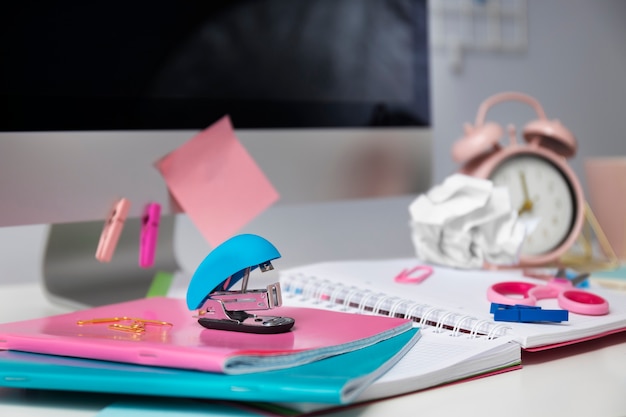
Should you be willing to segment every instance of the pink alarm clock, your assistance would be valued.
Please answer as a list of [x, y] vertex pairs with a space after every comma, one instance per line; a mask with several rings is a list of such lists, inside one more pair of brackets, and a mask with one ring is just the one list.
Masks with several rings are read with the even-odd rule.
[[[490, 97], [480, 105], [474, 126], [467, 124], [465, 128], [465, 136], [453, 144], [452, 155], [455, 161], [462, 164], [461, 173], [491, 180], [497, 185], [507, 187], [511, 198], [512, 207], [517, 210], [521, 220], [528, 220], [534, 227], [524, 240], [520, 255], [520, 266], [538, 266], [554, 263], [574, 244], [580, 233], [584, 222], [584, 199], [580, 181], [565, 160], [574, 156], [578, 147], [574, 135], [557, 120], [548, 120], [538, 100], [524, 94], [515, 92], [503, 92]], [[517, 140], [515, 126], [508, 125], [508, 144], [503, 145], [499, 142], [505, 135], [504, 129], [497, 123], [484, 121], [488, 110], [494, 105], [506, 101], [518, 101], [531, 105], [539, 118], [530, 122], [523, 129], [524, 144]]]

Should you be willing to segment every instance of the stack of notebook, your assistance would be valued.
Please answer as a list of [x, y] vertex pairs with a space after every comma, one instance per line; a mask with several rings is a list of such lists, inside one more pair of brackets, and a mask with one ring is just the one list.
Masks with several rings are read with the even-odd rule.
[[210, 399], [249, 401], [285, 401], [342, 404], [351, 402], [376, 379], [386, 372], [418, 342], [421, 334], [410, 320], [299, 307], [280, 307], [272, 310], [273, 314], [295, 318], [295, 324], [290, 332], [275, 334], [256, 334], [207, 329], [199, 325], [182, 299], [153, 297], [43, 318], [0, 325], [0, 358], [0, 385], [12, 387]]
[[[401, 284], [393, 279], [400, 273], [415, 267], [417, 260], [409, 258], [374, 261], [332, 262], [305, 266], [280, 272], [284, 306], [273, 310], [272, 314], [296, 318], [296, 324], [290, 332], [273, 335], [257, 335], [206, 329], [199, 325], [177, 292], [170, 292], [168, 297], [154, 297], [40, 319], [0, 325], [0, 367], [0, 385], [26, 388], [136, 394], [185, 399], [233, 400], [265, 413], [299, 415], [349, 404], [366, 402], [520, 368], [522, 350], [542, 350], [626, 330], [626, 294], [596, 288], [592, 291], [609, 300], [610, 312], [602, 317], [571, 314], [569, 322], [556, 324], [509, 323], [493, 322], [485, 290], [496, 281], [517, 280], [541, 283], [522, 276], [521, 271], [463, 271], [437, 267], [429, 278], [418, 284]], [[131, 331], [135, 318], [151, 321], [143, 333]], [[110, 319], [123, 317], [127, 332], [115, 329]], [[541, 300], [545, 307], [558, 307], [555, 300]]]

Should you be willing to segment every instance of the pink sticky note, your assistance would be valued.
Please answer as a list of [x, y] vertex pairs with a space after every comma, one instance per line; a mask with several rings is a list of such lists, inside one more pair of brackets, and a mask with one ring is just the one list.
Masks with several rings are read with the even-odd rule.
[[243, 226], [279, 199], [278, 193], [236, 136], [229, 117], [226, 116], [193, 137], [179, 148], [171, 152], [156, 162], [156, 166], [165, 180], [170, 192], [180, 207], [190, 218], [205, 238], [212, 246], [216, 246], [237, 232]]

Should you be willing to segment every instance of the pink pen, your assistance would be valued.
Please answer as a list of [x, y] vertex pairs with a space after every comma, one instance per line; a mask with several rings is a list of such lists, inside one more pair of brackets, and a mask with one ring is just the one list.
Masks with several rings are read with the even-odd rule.
[[126, 219], [130, 207], [130, 203], [126, 198], [121, 198], [114, 205], [104, 225], [96, 252], [95, 258], [101, 262], [110, 262], [114, 253]]
[[161, 207], [158, 203], [150, 203], [145, 206], [142, 219], [139, 254], [139, 266], [146, 268], [151, 267], [154, 263], [155, 254], [157, 245], [159, 224]]

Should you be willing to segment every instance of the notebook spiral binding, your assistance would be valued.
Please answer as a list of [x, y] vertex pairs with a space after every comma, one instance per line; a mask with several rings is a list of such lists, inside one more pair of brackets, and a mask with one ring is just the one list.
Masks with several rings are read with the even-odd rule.
[[505, 324], [495, 324], [491, 321], [479, 319], [470, 315], [465, 315], [395, 296], [391, 296], [381, 292], [376, 292], [323, 279], [314, 276], [302, 274], [293, 274], [280, 277], [283, 298], [296, 297], [300, 300], [323, 308], [336, 309], [364, 314], [384, 315], [403, 318], [409, 318], [417, 323], [423, 329], [430, 328], [437, 333], [442, 333], [446, 332], [451, 336], [457, 337], [465, 335], [471, 338], [480, 338], [491, 339], [505, 335], [510, 327]]

